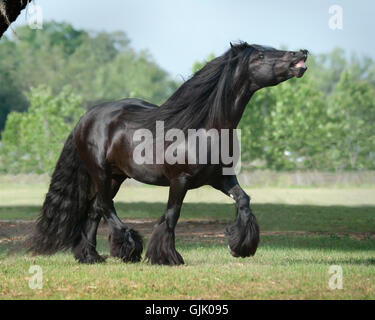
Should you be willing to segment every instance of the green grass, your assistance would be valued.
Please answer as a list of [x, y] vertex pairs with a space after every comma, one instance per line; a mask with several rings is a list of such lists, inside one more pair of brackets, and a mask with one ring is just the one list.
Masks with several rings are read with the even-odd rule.
[[[375, 188], [336, 188], [332, 189], [326, 188], [244, 188], [251, 197], [253, 203], [267, 203], [328, 206], [332, 205], [351, 206], [375, 206]], [[23, 183], [19, 184], [10, 182], [6, 184], [0, 182], [0, 205], [4, 206], [41, 205], [48, 187], [47, 183]], [[139, 187], [129, 186], [125, 184], [116, 195], [115, 202], [159, 202], [166, 203], [168, 198], [168, 188], [143, 185]], [[202, 188], [191, 190], [187, 193], [184, 203], [195, 203], [199, 202], [214, 203], [233, 203], [233, 200], [216, 190], [210, 187], [202, 187]]]
[[[185, 259], [186, 265], [178, 267], [152, 266], [146, 263], [125, 264], [118, 260], [110, 257], [105, 264], [95, 265], [78, 265], [69, 254], [60, 253], [51, 257], [30, 257], [21, 253], [7, 255], [1, 262], [0, 283], [0, 298], [35, 299], [210, 299], [375, 299], [375, 277], [374, 240], [353, 240], [347, 237], [341, 238], [325, 236], [264, 236], [256, 256], [250, 259], [233, 259], [221, 241], [195, 242], [177, 241], [177, 247]], [[331, 265], [340, 265], [343, 270], [343, 290], [332, 290], [328, 288], [329, 275], [328, 270]], [[30, 265], [39, 265], [43, 271], [43, 288], [39, 290], [32, 290], [27, 286], [30, 276], [28, 272]], [[106, 243], [102, 238], [99, 244], [99, 251], [107, 252]]]
[[[262, 231], [261, 242], [255, 257], [244, 259], [236, 259], [229, 255], [225, 238], [177, 238], [177, 247], [187, 264], [177, 267], [153, 266], [145, 262], [134, 264], [124, 264], [119, 259], [109, 258], [106, 263], [97, 265], [78, 265], [70, 253], [61, 253], [48, 257], [32, 257], [19, 248], [19, 241], [0, 242], [0, 299], [220, 299], [375, 299], [375, 189], [261, 189], [247, 189], [252, 197], [252, 208], [258, 219]], [[157, 219], [165, 210], [168, 188], [128, 187], [120, 190], [116, 205], [120, 218]], [[13, 185], [0, 185], [0, 220], [32, 219], [37, 216], [46, 188], [46, 184]], [[181, 220], [209, 220], [232, 221], [234, 217], [233, 201], [209, 187], [189, 192], [181, 214]], [[332, 290], [328, 288], [329, 275], [328, 270], [331, 265], [340, 265], [343, 270], [343, 290]], [[43, 290], [31, 290], [27, 284], [31, 276], [28, 272], [30, 265], [40, 265], [43, 271]], [[108, 242], [101, 236], [98, 243], [99, 253], [108, 254]], [[283, 232], [271, 234], [266, 231]]]

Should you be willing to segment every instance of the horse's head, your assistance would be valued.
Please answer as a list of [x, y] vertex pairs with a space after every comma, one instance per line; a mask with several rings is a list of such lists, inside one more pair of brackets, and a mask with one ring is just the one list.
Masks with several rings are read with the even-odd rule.
[[252, 45], [253, 50], [250, 56], [249, 65], [249, 71], [253, 80], [257, 86], [261, 87], [273, 86], [278, 84], [295, 76], [298, 78], [302, 77], [307, 69], [305, 64], [308, 54], [308, 50], [292, 51], [285, 51], [277, 50], [273, 48], [255, 45]]
[[[268, 47], [257, 45], [246, 45], [248, 49], [247, 52], [248, 59], [242, 61], [246, 61], [246, 66], [241, 66], [241, 69], [248, 69], [252, 84], [257, 89], [276, 85], [293, 77], [301, 78], [307, 69], [305, 64], [308, 54], [308, 50], [292, 51], [283, 51]], [[245, 46], [244, 44], [237, 46], [232, 46], [232, 50], [236, 50], [236, 48]]]

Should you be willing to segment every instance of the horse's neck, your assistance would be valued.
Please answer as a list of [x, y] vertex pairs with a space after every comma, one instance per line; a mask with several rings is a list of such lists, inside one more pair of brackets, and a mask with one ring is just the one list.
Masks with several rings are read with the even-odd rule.
[[237, 127], [250, 100], [254, 92], [249, 91], [249, 92], [238, 97], [238, 99], [236, 103], [235, 101], [234, 108], [232, 122], [235, 127], [233, 128], [237, 128]]
[[228, 101], [229, 105], [224, 107], [228, 110], [230, 110], [228, 118], [221, 121], [221, 123], [216, 124], [215, 129], [236, 129], [241, 119], [246, 107], [255, 91], [250, 88], [250, 83], [246, 83], [241, 86], [241, 88], [236, 95], [235, 95]]

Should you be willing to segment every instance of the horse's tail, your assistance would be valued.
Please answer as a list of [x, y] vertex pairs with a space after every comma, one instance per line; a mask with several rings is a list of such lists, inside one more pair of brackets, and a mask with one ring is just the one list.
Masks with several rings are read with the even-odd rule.
[[88, 173], [78, 154], [74, 140], [73, 133], [71, 133], [64, 146], [53, 173], [48, 191], [39, 217], [36, 223], [34, 232], [27, 242], [30, 251], [36, 254], [52, 254], [60, 250], [68, 249], [77, 245], [81, 239], [83, 221], [86, 219], [89, 200], [90, 180]]

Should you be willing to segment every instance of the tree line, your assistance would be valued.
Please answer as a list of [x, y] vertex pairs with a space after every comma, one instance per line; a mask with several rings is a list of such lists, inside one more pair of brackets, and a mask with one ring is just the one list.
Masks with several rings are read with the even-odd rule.
[[[35, 31], [23, 26], [16, 29], [17, 39], [3, 38], [0, 43], [0, 126], [1, 135], [0, 150], [0, 172], [14, 173], [23, 172], [43, 173], [52, 171], [65, 139], [81, 115], [91, 106], [101, 102], [129, 97], [137, 97], [159, 105], [176, 90], [180, 83], [173, 81], [168, 73], [158, 66], [147, 51], [136, 52], [124, 32], [90, 32], [73, 28], [70, 24], [50, 22], [44, 25], [43, 31]], [[275, 87], [261, 90], [253, 96], [240, 123], [242, 148], [242, 160], [248, 168], [268, 168], [278, 170], [302, 170], [311, 169], [331, 171], [375, 169], [375, 65], [373, 59], [347, 55], [342, 49], [336, 49], [329, 53], [310, 56], [308, 61], [309, 69], [302, 79], [293, 79]], [[193, 73], [215, 56], [211, 55], [204, 61], [195, 63], [192, 69]]]

